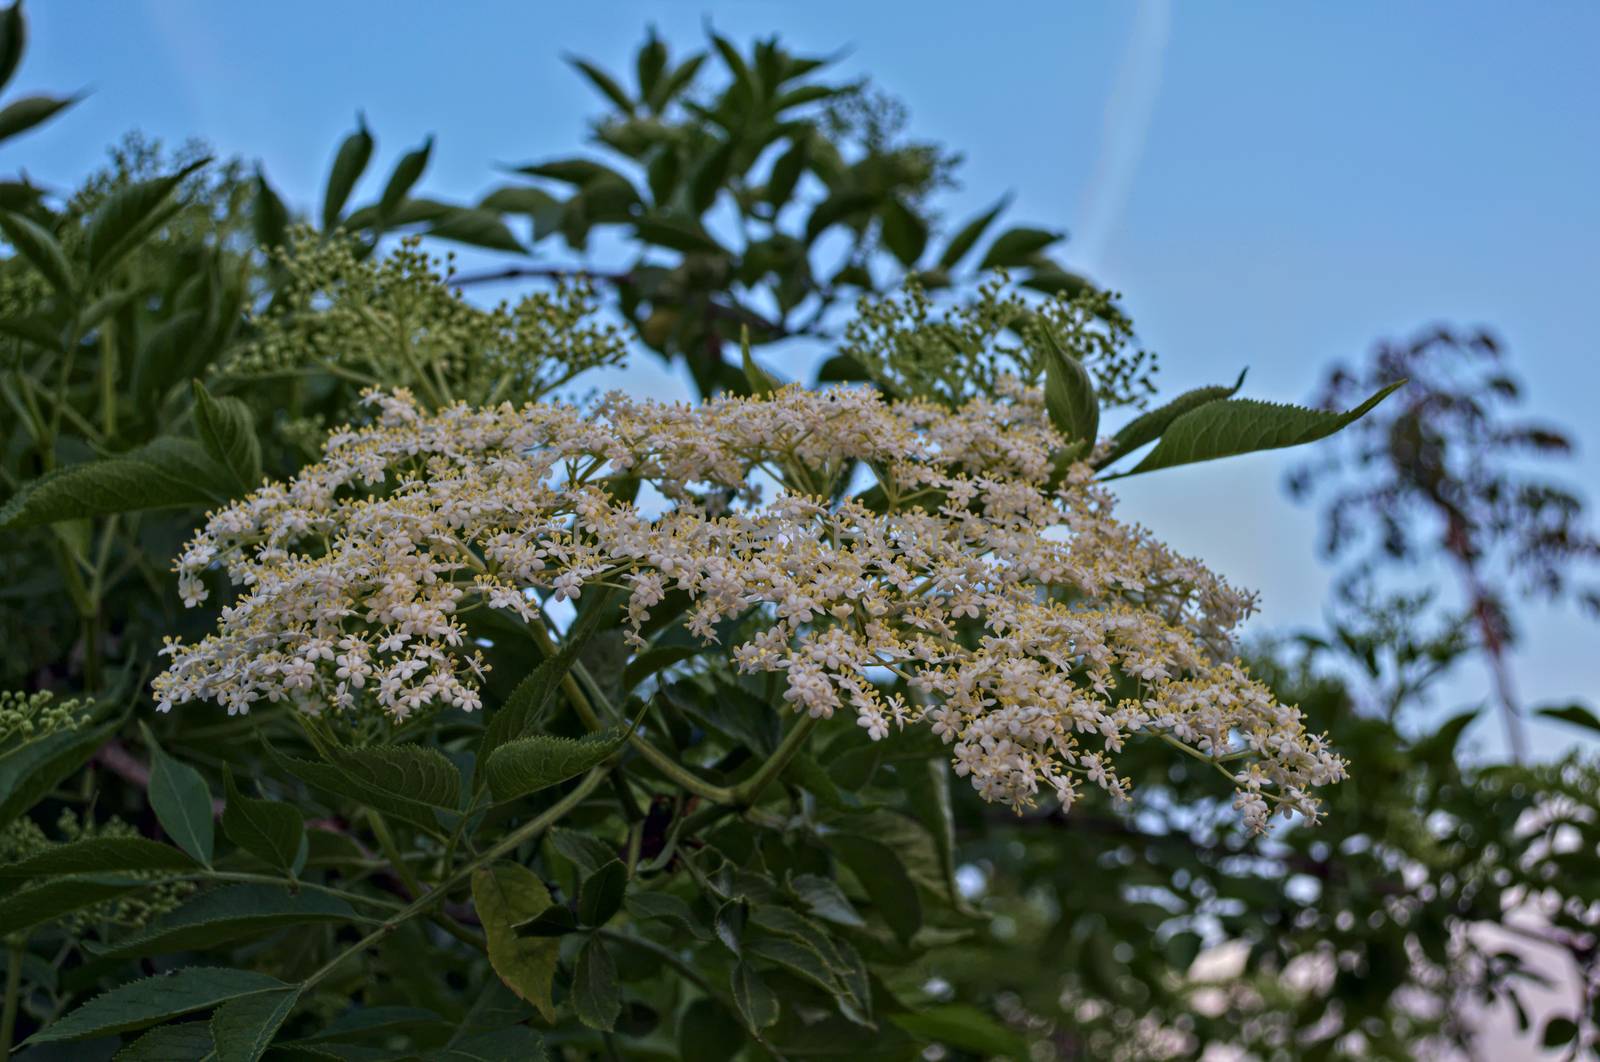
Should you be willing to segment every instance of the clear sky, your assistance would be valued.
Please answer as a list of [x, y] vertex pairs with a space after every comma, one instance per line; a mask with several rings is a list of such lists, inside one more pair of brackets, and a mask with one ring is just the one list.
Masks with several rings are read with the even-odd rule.
[[[66, 187], [103, 159], [104, 147], [134, 127], [170, 143], [203, 136], [219, 152], [261, 160], [275, 184], [302, 209], [314, 202], [335, 146], [362, 109], [379, 140], [378, 173], [431, 131], [440, 134], [424, 191], [466, 200], [499, 183], [492, 165], [571, 154], [597, 104], [560, 56], [571, 52], [622, 68], [651, 22], [677, 50], [700, 45], [704, 17], [740, 41], [777, 31], [795, 48], [819, 53], [848, 48], [842, 72], [866, 75], [910, 104], [914, 132], [964, 152], [963, 187], [948, 198], [952, 217], [966, 216], [1011, 189], [1014, 218], [1070, 231], [1069, 263], [1125, 294], [1144, 344], [1162, 354], [1165, 391], [1228, 380], [1248, 364], [1252, 396], [1304, 402], [1327, 364], [1437, 321], [1490, 325], [1507, 340], [1536, 412], [1575, 429], [1586, 446], [1565, 474], [1592, 503], [1600, 503], [1600, 317], [1592, 311], [1600, 262], [1600, 6], [1581, 2], [1317, 5], [815, 0], [804, 3], [425, 3], [420, 0], [280, 0], [272, 5], [171, 0], [53, 0], [29, 4], [34, 40], [16, 84], [28, 91], [92, 90], [76, 111], [0, 152], [0, 168]], [[1293, 457], [1269, 454], [1124, 481], [1126, 510], [1242, 584], [1264, 589], [1264, 628], [1315, 623], [1328, 578], [1315, 558], [1315, 516], [1284, 498], [1281, 480]], [[1600, 626], [1534, 610], [1517, 669], [1527, 700], [1600, 697]], [[639, 388], [671, 392], [676, 382], [646, 368], [632, 380]], [[1547, 752], [1571, 735], [1545, 726], [1534, 736]], [[1482, 697], [1477, 681], [1452, 691], [1463, 705]], [[1479, 728], [1485, 749], [1499, 746], [1497, 726]]]

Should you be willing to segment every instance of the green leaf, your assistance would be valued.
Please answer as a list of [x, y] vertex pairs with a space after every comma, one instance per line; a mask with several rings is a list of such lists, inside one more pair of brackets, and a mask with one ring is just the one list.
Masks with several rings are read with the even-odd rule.
[[1238, 379], [1232, 387], [1216, 385], [1194, 389], [1180, 395], [1157, 409], [1149, 411], [1134, 419], [1117, 432], [1111, 452], [1097, 462], [1097, 467], [1104, 467], [1157, 438], [1179, 417], [1206, 404], [1228, 398], [1237, 392], [1245, 379], [1245, 371], [1241, 371]]
[[648, 31], [645, 44], [641, 46], [635, 57], [635, 69], [638, 86], [643, 97], [648, 98], [657, 88], [667, 63], [668, 53], [665, 45], [661, 40], [652, 26]]
[[357, 1041], [370, 1038], [382, 1039], [392, 1035], [407, 1034], [429, 1029], [450, 1028], [449, 1024], [436, 1012], [423, 1008], [394, 1005], [364, 1006], [358, 1005], [345, 1012], [320, 1031], [295, 1042], [302, 1043]]
[[816, 916], [839, 925], [863, 929], [867, 923], [846, 897], [833, 880], [818, 875], [802, 874], [792, 878], [789, 885], [803, 904]]
[[47, 121], [62, 110], [75, 104], [81, 100], [82, 96], [56, 97], [44, 95], [35, 95], [18, 99], [0, 110], [0, 141], [5, 141]]
[[70, 299], [77, 286], [72, 267], [55, 236], [27, 217], [10, 211], [0, 210], [0, 229], [22, 258], [28, 261], [61, 297]]
[[694, 1059], [698, 1062], [730, 1062], [744, 1046], [747, 1041], [744, 1029], [722, 1004], [709, 998], [700, 998], [691, 1003], [680, 1018], [678, 1032], [678, 1058]]
[[433, 141], [430, 135], [420, 147], [402, 156], [395, 166], [379, 201], [378, 212], [381, 217], [388, 217], [395, 212], [424, 172], [430, 157]]
[[520, 998], [536, 1007], [547, 1022], [554, 1022], [556, 1017], [551, 993], [560, 947], [559, 937], [520, 937], [514, 927], [534, 919], [551, 905], [549, 894], [542, 881], [528, 869], [514, 863], [500, 862], [474, 871], [471, 885], [473, 906], [484, 929], [490, 962], [500, 980]]
[[698, 940], [708, 940], [711, 934], [695, 915], [688, 903], [672, 894], [656, 890], [633, 889], [627, 892], [624, 899], [624, 906], [630, 916], [637, 920], [659, 920], [676, 922]]
[[719, 142], [701, 161], [690, 179], [689, 198], [690, 206], [695, 214], [702, 215], [711, 209], [728, 178], [737, 144], [733, 139], [727, 139]]
[[[591, 638], [613, 614], [609, 607], [611, 591], [606, 589], [581, 611], [565, 637], [558, 653], [542, 662], [520, 681], [506, 701], [489, 720], [478, 748], [480, 762], [507, 742], [524, 736], [539, 723], [560, 688], [562, 681]], [[476, 781], [481, 784], [483, 777], [480, 771]]]
[[1178, 417], [1162, 435], [1155, 448], [1126, 475], [1251, 452], [1300, 445], [1327, 437], [1363, 416], [1404, 383], [1400, 381], [1384, 387], [1354, 409], [1341, 414], [1253, 400], [1230, 399], [1211, 402]]
[[239, 486], [248, 491], [257, 486], [262, 479], [262, 460], [260, 444], [254, 428], [254, 418], [249, 406], [231, 395], [217, 400], [197, 378], [192, 384], [196, 403], [195, 409], [198, 434], [209, 455], [220, 465], [228, 469]]
[[501, 803], [523, 797], [560, 783], [587, 771], [604, 761], [626, 743], [631, 727], [615, 726], [587, 734], [577, 739], [548, 735], [538, 735], [517, 739], [494, 750], [483, 765], [483, 772], [495, 801]]
[[87, 729], [58, 731], [38, 740], [30, 741], [0, 755], [0, 827], [6, 826], [44, 797], [58, 784], [79, 769], [120, 726], [120, 720], [113, 720]]
[[128, 185], [113, 192], [96, 208], [87, 225], [85, 241], [86, 261], [90, 277], [103, 277], [147, 238], [178, 209], [179, 204], [170, 202], [173, 193], [186, 178], [209, 163], [210, 159], [200, 159], [172, 174]]
[[[764, 959], [817, 986], [833, 996], [846, 1016], [863, 1024], [867, 1024], [868, 1001], [857, 996], [855, 988], [841, 976], [841, 964], [834, 954], [825, 955], [821, 949], [829, 947], [829, 942], [821, 934], [809, 940], [794, 938], [766, 938], [750, 941], [746, 948], [746, 955]], [[865, 972], [861, 969], [859, 980], [862, 985], [866, 985]]]
[[143, 446], [114, 457], [67, 466], [23, 485], [0, 510], [0, 526], [18, 530], [66, 520], [156, 509], [209, 505], [226, 497], [229, 474], [216, 464], [197, 441], [162, 436]]
[[281, 247], [286, 243], [290, 218], [288, 209], [267, 181], [264, 173], [258, 166], [254, 182], [255, 196], [253, 206], [253, 225], [256, 241], [261, 248], [268, 250]]
[[94, 875], [89, 876], [58, 878], [27, 886], [0, 898], [0, 934], [8, 934], [56, 919], [63, 915], [86, 908], [148, 886], [149, 881], [128, 877]]
[[1002, 233], [989, 247], [980, 264], [980, 269], [1026, 265], [1031, 257], [1064, 237], [1063, 233], [1028, 227], [1017, 227]]
[[213, 809], [210, 791], [202, 775], [194, 768], [167, 755], [144, 727], [145, 740], [153, 755], [148, 793], [151, 807], [164, 830], [177, 845], [201, 863], [209, 865], [213, 854], [214, 834]]
[[564, 207], [562, 201], [540, 188], [521, 186], [509, 186], [496, 189], [479, 202], [479, 208], [500, 213], [513, 213], [527, 215], [533, 221], [533, 234], [536, 242], [559, 230]]
[[322, 226], [324, 231], [331, 232], [338, 226], [347, 200], [357, 181], [368, 165], [374, 148], [374, 141], [365, 124], [364, 116], [358, 114], [358, 127], [340, 145], [327, 180], [323, 203]]
[[635, 223], [635, 231], [639, 239], [648, 243], [689, 254], [698, 253], [726, 256], [728, 252], [694, 220], [671, 217], [658, 217], [639, 218]]
[[611, 860], [618, 857], [617, 847], [585, 831], [556, 827], [549, 831], [548, 836], [551, 846], [583, 874], [591, 874]]
[[621, 1009], [621, 994], [615, 962], [598, 936], [590, 936], [578, 954], [573, 974], [572, 995], [574, 1006], [580, 1020], [589, 1027], [606, 1032], [613, 1030]]
[[213, 1041], [209, 1022], [201, 1020], [162, 1026], [149, 1030], [117, 1052], [112, 1062], [172, 1062], [177, 1059], [213, 1059]]
[[103, 957], [121, 958], [205, 949], [299, 925], [360, 921], [354, 909], [339, 897], [308, 890], [292, 892], [282, 887], [260, 884], [241, 884], [216, 888], [197, 894], [144, 929], [109, 946], [92, 949]]
[[1044, 371], [1044, 398], [1050, 420], [1069, 445], [1086, 441], [1091, 447], [1097, 438], [1099, 415], [1098, 401], [1091, 379], [1081, 363], [1065, 351], [1053, 337], [1047, 334]]
[[669, 645], [654, 647], [637, 654], [627, 665], [624, 671], [622, 688], [624, 692], [631, 691], [648, 678], [660, 671], [706, 652], [707, 646], [684, 646]]
[[0, 878], [29, 878], [41, 876], [124, 871], [190, 870], [197, 866], [192, 858], [176, 848], [140, 837], [120, 837], [103, 836], [84, 839], [52, 847], [14, 863], [0, 866]]
[[27, 35], [26, 22], [20, 2], [12, 2], [0, 15], [0, 88], [9, 83], [19, 65], [26, 46]]
[[590, 62], [573, 56], [567, 56], [566, 61], [581, 73], [600, 92], [609, 99], [625, 114], [633, 113], [635, 104], [627, 92], [608, 74]]
[[808, 218], [805, 231], [805, 243], [810, 244], [828, 228], [875, 206], [880, 198], [872, 193], [855, 190], [844, 190], [831, 195], [816, 206]]
[[460, 805], [461, 777], [457, 768], [440, 750], [415, 745], [387, 745], [355, 750], [341, 749], [328, 752], [328, 762], [314, 762], [286, 756], [269, 747], [269, 751], [282, 768], [314, 786], [431, 831], [437, 831], [439, 825], [436, 810], [456, 814]]
[[1003, 198], [987, 211], [973, 219], [961, 228], [951, 239], [940, 256], [938, 264], [942, 270], [951, 270], [971, 250], [986, 230], [1006, 207], [1009, 202], [1009, 196]]
[[1535, 709], [1534, 714], [1544, 717], [1554, 719], [1594, 731], [1600, 732], [1600, 718], [1583, 703], [1575, 703], [1559, 706], [1544, 706]]
[[741, 960], [735, 964], [730, 977], [730, 986], [735, 1003], [749, 1030], [756, 1035], [776, 1022], [779, 1016], [779, 1002], [772, 990], [748, 962]]
[[619, 859], [612, 859], [584, 878], [579, 889], [577, 914], [582, 924], [588, 927], [597, 928], [607, 923], [621, 907], [628, 879], [627, 869]]
[[253, 994], [288, 987], [277, 979], [261, 973], [223, 968], [189, 967], [167, 975], [150, 977], [120, 986], [90, 1000], [28, 1039], [31, 1044], [106, 1036], [137, 1029]]
[[840, 833], [828, 837], [829, 845], [861, 883], [878, 914], [902, 942], [908, 942], [922, 925], [921, 901], [915, 886], [905, 866], [892, 848], [871, 837]]
[[452, 209], [428, 229], [429, 236], [487, 249], [523, 253], [526, 249], [506, 225], [499, 215], [490, 210], [463, 207]]
[[911, 208], [898, 198], [892, 198], [884, 206], [881, 212], [882, 235], [885, 244], [900, 263], [910, 269], [924, 252], [928, 238], [927, 225]]
[[959, 1003], [928, 1008], [915, 1012], [902, 1012], [890, 1015], [890, 1021], [920, 1040], [930, 1043], [938, 1043], [985, 1057], [1001, 1056], [1022, 1059], [1028, 1058], [1027, 1045], [1022, 1037], [988, 1015], [971, 1007]]
[[762, 198], [775, 206], [781, 206], [789, 201], [808, 160], [810, 152], [810, 135], [796, 135], [790, 148], [774, 161]]
[[234, 843], [274, 867], [292, 871], [298, 859], [305, 837], [303, 817], [297, 808], [288, 803], [247, 797], [238, 790], [230, 768], [224, 766], [225, 802], [221, 823], [225, 834]]
[[212, 1016], [210, 1026], [217, 1062], [257, 1062], [270, 1046], [280, 1028], [298, 1003], [302, 990], [297, 986], [242, 997], [223, 1004]]
[[475, 1034], [452, 1041], [446, 1046], [430, 1053], [428, 1057], [444, 1062], [543, 1062], [547, 1057], [541, 1038], [532, 1030], [524, 1026], [514, 1026]]

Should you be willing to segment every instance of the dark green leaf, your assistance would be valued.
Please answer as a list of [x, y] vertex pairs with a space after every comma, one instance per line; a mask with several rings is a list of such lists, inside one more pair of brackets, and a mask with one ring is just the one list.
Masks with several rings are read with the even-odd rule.
[[346, 901], [325, 893], [307, 890], [292, 892], [278, 886], [250, 884], [224, 886], [197, 894], [146, 928], [107, 947], [93, 949], [105, 957], [124, 958], [210, 948], [233, 941], [252, 938], [293, 926], [358, 921], [356, 913]]
[[326, 184], [322, 214], [322, 229], [329, 232], [338, 227], [346, 202], [357, 181], [368, 165], [374, 148], [374, 141], [365, 124], [364, 117], [358, 114], [358, 128], [343, 141], [338, 150]]
[[287, 987], [277, 979], [261, 973], [223, 968], [189, 967], [167, 975], [151, 977], [126, 984], [95, 997], [29, 1038], [31, 1044], [111, 1035], [140, 1028], [246, 996]]
[[103, 875], [77, 877], [56, 878], [25, 887], [0, 898], [0, 934], [10, 934], [149, 886], [148, 882], [137, 878]]
[[224, 777], [226, 801], [222, 817], [222, 827], [227, 837], [237, 845], [278, 869], [292, 870], [297, 862], [305, 836], [303, 817], [297, 808], [288, 803], [248, 797], [242, 794], [235, 784], [231, 770], [224, 767]]
[[1005, 197], [988, 210], [963, 226], [951, 239], [940, 256], [938, 264], [944, 270], [952, 269], [968, 253], [981, 237], [988, 227], [1008, 205], [1009, 197]]
[[77, 286], [72, 267], [59, 243], [52, 234], [25, 216], [9, 211], [0, 211], [0, 229], [19, 254], [30, 263], [60, 296], [70, 299]]
[[455, 208], [432, 225], [428, 231], [430, 236], [482, 248], [520, 253], [526, 250], [499, 215], [489, 210], [474, 208]]
[[980, 264], [980, 269], [1026, 265], [1031, 257], [1040, 251], [1063, 238], [1063, 233], [1028, 227], [1017, 227], [1002, 233], [989, 247]]
[[845, 190], [833, 194], [816, 206], [807, 220], [804, 240], [810, 244], [828, 228], [872, 208], [878, 204], [879, 197], [868, 192]]
[[380, 198], [378, 209], [381, 216], [387, 217], [393, 214], [408, 195], [411, 189], [420, 178], [428, 163], [433, 141], [430, 135], [420, 147], [402, 156], [395, 166]]
[[498, 803], [520, 798], [570, 779], [595, 767], [616, 752], [627, 740], [629, 727], [617, 726], [587, 734], [577, 739], [547, 735], [538, 735], [517, 739], [495, 749], [483, 764], [483, 773], [489, 788]]
[[[563, 640], [560, 651], [542, 662], [520, 681], [506, 701], [489, 720], [478, 748], [480, 763], [508, 741], [528, 735], [540, 722], [555, 698], [563, 680], [591, 638], [613, 614], [610, 608], [610, 591], [598, 595], [583, 609]], [[480, 771], [475, 782], [483, 783], [483, 775]]]
[[578, 899], [578, 916], [582, 924], [588, 927], [597, 928], [608, 922], [621, 907], [628, 879], [627, 869], [619, 859], [613, 859], [586, 876], [581, 883]]
[[209, 455], [220, 465], [229, 470], [237, 484], [247, 491], [259, 485], [262, 474], [261, 447], [255, 431], [252, 410], [242, 400], [228, 395], [220, 399], [212, 396], [199, 380], [193, 380], [197, 432]]
[[598, 936], [590, 936], [578, 954], [573, 974], [572, 999], [579, 1018], [585, 1025], [598, 1030], [612, 1031], [621, 1010], [621, 994], [615, 962]]
[[455, 814], [460, 805], [460, 772], [440, 750], [413, 745], [388, 745], [355, 750], [333, 750], [327, 762], [314, 762], [286, 756], [268, 748], [281, 767], [316, 787], [432, 831], [438, 828], [437, 810]]
[[524, 1026], [514, 1026], [480, 1033], [453, 1040], [446, 1046], [430, 1053], [430, 1058], [443, 1062], [543, 1062], [547, 1057], [541, 1038], [532, 1030]]
[[858, 928], [866, 927], [865, 921], [833, 880], [818, 875], [802, 874], [794, 877], [789, 884], [801, 902], [816, 916], [840, 925]]
[[1053, 337], [1047, 336], [1044, 371], [1044, 394], [1047, 411], [1053, 425], [1069, 444], [1085, 442], [1092, 446], [1098, 435], [1099, 405], [1092, 381], [1081, 363], [1062, 348]]
[[892, 198], [886, 202], [881, 212], [882, 235], [885, 244], [901, 264], [909, 268], [920, 258], [928, 240], [927, 223], [899, 198]]
[[678, 1033], [678, 1058], [694, 1059], [698, 1062], [730, 1062], [746, 1044], [746, 1037], [742, 1026], [728, 1011], [724, 1005], [711, 999], [702, 998], [691, 1003], [680, 1018]]
[[1104, 467], [1157, 438], [1180, 416], [1209, 403], [1231, 397], [1242, 385], [1246, 374], [1243, 370], [1233, 387], [1218, 385], [1199, 388], [1184, 393], [1159, 408], [1149, 411], [1134, 419], [1117, 432], [1111, 452], [1097, 462], [1097, 467]]
[[1126, 475], [1245, 453], [1304, 444], [1329, 436], [1361, 417], [1404, 383], [1400, 381], [1383, 388], [1353, 410], [1338, 413], [1250, 400], [1230, 399], [1211, 402], [1178, 417], [1165, 431], [1154, 449]]
[[662, 920], [676, 922], [698, 940], [708, 940], [711, 934], [695, 915], [688, 903], [676, 896], [666, 892], [636, 889], [628, 890], [625, 896], [624, 906], [630, 916], [637, 920]]
[[915, 886], [905, 866], [892, 848], [874, 838], [843, 833], [829, 836], [830, 846], [861, 883], [878, 914], [902, 942], [908, 941], [922, 925], [921, 901]]
[[67, 466], [23, 485], [0, 510], [0, 527], [23, 529], [64, 520], [146, 510], [207, 505], [227, 496], [230, 475], [214, 462], [198, 442], [164, 436], [118, 456]]
[[9, 83], [19, 65], [26, 46], [27, 34], [26, 23], [21, 2], [12, 2], [0, 15], [0, 88]]
[[648, 243], [687, 253], [702, 253], [726, 256], [728, 252], [695, 221], [670, 217], [639, 218], [635, 225], [638, 238]]
[[255, 195], [253, 207], [253, 223], [256, 240], [261, 247], [268, 250], [281, 247], [286, 243], [289, 220], [289, 211], [267, 181], [264, 173], [258, 166], [255, 179]]
[[193, 859], [176, 848], [140, 837], [101, 836], [83, 839], [52, 847], [14, 863], [0, 866], [0, 878], [30, 878], [42, 876], [122, 871], [189, 870], [196, 866]]
[[711, 208], [728, 178], [736, 146], [735, 140], [728, 139], [720, 142], [705, 156], [695, 170], [690, 183], [690, 205], [695, 214], [703, 214]]
[[302, 991], [297, 987], [252, 994], [224, 1003], [212, 1016], [210, 1026], [214, 1044], [216, 1062], [257, 1062], [272, 1043], [279, 1029], [298, 1003]]
[[1594, 731], [1600, 732], [1600, 718], [1584, 704], [1575, 702], [1569, 705], [1555, 706], [1544, 706], [1535, 709], [1535, 715], [1558, 720]]
[[90, 277], [103, 277], [165, 222], [180, 206], [171, 201], [173, 194], [187, 177], [209, 163], [209, 159], [201, 159], [187, 165], [175, 173], [131, 184], [112, 192], [96, 208], [87, 225], [85, 244], [86, 261]]
[[112, 1062], [172, 1062], [176, 1060], [205, 1059], [212, 1058], [213, 1041], [209, 1021], [200, 1020], [162, 1026], [149, 1030], [117, 1052]]
[[213, 854], [214, 832], [213, 809], [210, 791], [204, 779], [196, 769], [169, 756], [157, 745], [146, 728], [145, 735], [152, 756], [151, 773], [148, 792], [151, 807], [164, 830], [179, 847], [200, 862], [209, 865]]
[[632, 114], [635, 104], [626, 91], [608, 74], [593, 64], [580, 58], [569, 56], [566, 61], [583, 74], [590, 83], [626, 114]]
[[44, 95], [35, 95], [18, 99], [0, 110], [0, 141], [5, 141], [46, 121], [62, 110], [80, 101], [81, 97], [55, 97]]
[[120, 721], [114, 720], [87, 729], [58, 731], [38, 740], [27, 742], [0, 755], [0, 826], [8, 825], [50, 792], [58, 784], [79, 769], [119, 727]]
[[748, 962], [741, 960], [734, 965], [730, 980], [730, 986], [735, 1003], [749, 1030], [758, 1036], [761, 1030], [770, 1026], [779, 1019], [779, 1002], [772, 990]]

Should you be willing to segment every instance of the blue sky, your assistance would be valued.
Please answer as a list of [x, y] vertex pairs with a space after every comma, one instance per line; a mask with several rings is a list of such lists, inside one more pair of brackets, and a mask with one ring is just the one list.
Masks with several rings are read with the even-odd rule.
[[[910, 104], [914, 132], [964, 152], [963, 187], [947, 199], [957, 220], [1012, 190], [1014, 218], [1071, 231], [1067, 260], [1125, 295], [1144, 344], [1162, 355], [1165, 391], [1228, 380], [1248, 364], [1252, 396], [1305, 401], [1328, 364], [1436, 321], [1490, 325], [1507, 340], [1536, 412], [1578, 430], [1585, 447], [1564, 473], [1591, 501], [1600, 501], [1599, 320], [1590, 310], [1600, 259], [1600, 65], [1593, 62], [1600, 7], [1579, 2], [1344, 5], [813, 2], [512, 4], [281, 0], [271, 5], [174, 0], [54, 0], [30, 5], [34, 38], [17, 83], [24, 91], [91, 89], [92, 95], [65, 119], [6, 148], [0, 167], [67, 187], [103, 158], [104, 147], [134, 127], [171, 143], [202, 136], [220, 153], [260, 159], [276, 185], [302, 209], [315, 200], [335, 145], [362, 109], [379, 141], [378, 172], [431, 131], [440, 134], [424, 190], [444, 197], [473, 198], [499, 182], [492, 166], [571, 153], [596, 102], [560, 57], [571, 52], [621, 68], [651, 22], [677, 50], [700, 45], [704, 17], [740, 41], [777, 31], [797, 50], [847, 52], [841, 71], [868, 75]], [[1317, 621], [1329, 575], [1315, 560], [1315, 516], [1284, 498], [1281, 480], [1293, 457], [1271, 454], [1124, 481], [1125, 510], [1242, 584], [1263, 589], [1263, 627]], [[1560, 612], [1533, 610], [1517, 668], [1526, 700], [1600, 696], [1600, 628]], [[644, 366], [630, 383], [670, 394], [677, 383]], [[1570, 735], [1540, 727], [1538, 747], [1554, 750]], [[1462, 704], [1481, 696], [1474, 680], [1451, 691]], [[1485, 748], [1499, 745], [1497, 726], [1480, 728]]]

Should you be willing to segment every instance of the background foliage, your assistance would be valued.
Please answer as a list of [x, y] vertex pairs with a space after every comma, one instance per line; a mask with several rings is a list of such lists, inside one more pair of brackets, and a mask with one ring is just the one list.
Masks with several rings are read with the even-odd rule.
[[[1565, 592], [1597, 552], [1577, 499], [1531, 465], [1502, 463], [1510, 444], [1545, 455], [1567, 446], [1559, 432], [1495, 419], [1516, 390], [1490, 337], [1427, 336], [1329, 378], [1329, 407], [1348, 410], [1401, 376], [1414, 384], [1335, 442], [1329, 546], [1342, 551], [1367, 512], [1384, 534], [1373, 558], [1457, 565], [1467, 608], [1457, 615], [1444, 597], [1392, 597], [1363, 565], [1322, 633], [1257, 647], [1256, 662], [1356, 766], [1321, 826], [1246, 837], [1214, 772], [1153, 751], [1129, 762], [1139, 799], [1011, 817], [950, 782], [939, 750], [908, 736], [869, 746], [847, 721], [821, 726], [804, 751], [785, 743], [774, 691], [693, 667], [669, 634], [625, 665], [604, 604], [591, 599], [547, 662], [501, 652], [486, 719], [534, 720], [516, 801], [486, 810], [464, 802], [485, 720], [446, 715], [411, 733], [315, 735], [281, 712], [155, 717], [145, 692], [164, 635], [199, 633], [211, 617], [182, 611], [168, 563], [205, 511], [307, 461], [327, 429], [358, 415], [362, 387], [409, 387], [431, 405], [541, 397], [636, 348], [685, 363], [702, 393], [770, 387], [751, 355], [796, 334], [838, 346], [822, 375], [940, 401], [980, 388], [978, 354], [1002, 345], [1022, 373], [1045, 383], [1057, 424], [1093, 439], [1103, 412], [1134, 407], [1105, 466], [1148, 469], [1328, 435], [1337, 420], [1244, 402], [1225, 384], [1144, 410], [1155, 388], [1121, 305], [1049, 257], [1060, 236], [989, 212], [947, 225], [936, 205], [959, 160], [907, 134], [904, 108], [871, 87], [830, 82], [825, 61], [712, 37], [705, 51], [678, 57], [650, 36], [625, 74], [573, 62], [607, 106], [583, 155], [530, 164], [477, 204], [423, 195], [431, 141], [401, 159], [372, 203], [350, 202], [374, 149], [364, 124], [338, 146], [320, 207], [303, 217], [274, 194], [269, 175], [131, 138], [70, 197], [53, 197], [20, 178], [0, 184], [0, 360], [4, 686], [18, 692], [0, 704], [0, 926], [10, 955], [1, 1039], [34, 1057], [217, 1058], [836, 1057], [1190, 1057], [1229, 1044], [1263, 1057], [1409, 1057], [1473, 1043], [1475, 1013], [1503, 1002], [1551, 1048], [1578, 1058], [1600, 1035], [1593, 911], [1600, 887], [1591, 756], [1534, 766], [1470, 761], [1455, 748], [1471, 712], [1439, 720], [1428, 694], [1451, 669], [1485, 658], [1507, 719], [1521, 711], [1503, 670], [1520, 585]], [[736, 795], [719, 805], [606, 734], [578, 743], [570, 681], [651, 717], [704, 784]], [[486, 308], [443, 282], [451, 243], [529, 253], [524, 299]], [[1520, 1000], [1552, 953], [1575, 969], [1570, 1005], [1530, 1015]], [[0, 137], [14, 137], [71, 106], [71, 98], [10, 95], [0, 113]], [[0, 24], [0, 82], [15, 72], [26, 25], [17, 7]], [[635, 256], [625, 270], [583, 268], [590, 241], [620, 243]], [[1545, 709], [1578, 728], [1600, 727], [1578, 703]], [[1419, 510], [1443, 521], [1437, 537], [1414, 535]], [[941, 311], [979, 289], [968, 317]], [[556, 244], [578, 267], [544, 265]]]

